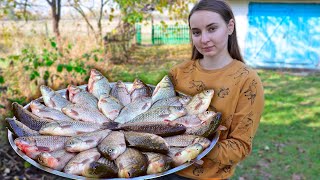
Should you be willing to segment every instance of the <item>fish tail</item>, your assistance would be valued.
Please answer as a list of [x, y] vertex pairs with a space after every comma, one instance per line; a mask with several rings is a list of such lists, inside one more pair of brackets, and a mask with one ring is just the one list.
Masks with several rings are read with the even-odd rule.
[[105, 122], [104, 124], [103, 122], [102, 129], [103, 129], [118, 130], [122, 128], [119, 127], [120, 123], [116, 122]]

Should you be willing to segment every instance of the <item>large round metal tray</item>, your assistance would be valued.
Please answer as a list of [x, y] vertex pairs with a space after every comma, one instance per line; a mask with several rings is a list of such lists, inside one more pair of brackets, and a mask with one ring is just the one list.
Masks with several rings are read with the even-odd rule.
[[[8, 139], [11, 146], [16, 153], [26, 161], [36, 167], [49, 173], [50, 173], [63, 177], [71, 179], [91, 179], [83, 176], [74, 175], [65, 173], [61, 171], [59, 171], [43, 166], [37, 162], [27, 156], [21, 151], [18, 149], [14, 142], [14, 134], [8, 128]], [[192, 165], [195, 161], [191, 161], [193, 162], [188, 162], [186, 163], [171, 169], [162, 173], [148, 175], [131, 178], [130, 179], [134, 180], [147, 179], [151, 179], [171, 174], [177, 172], [186, 168]], [[211, 142], [210, 146], [197, 156], [195, 160], [199, 160], [203, 158], [205, 156], [213, 149], [217, 142], [219, 138], [219, 133], [215, 133], [215, 134]], [[60, 94], [65, 97], [66, 95], [66, 89], [63, 89], [56, 92], [60, 93]], [[112, 179], [108, 179], [109, 180], [116, 180], [127, 179], [125, 178], [110, 178]], [[87, 85], [80, 85], [82, 86], [77, 86], [83, 89], [86, 89]], [[132, 83], [125, 83], [130, 90]], [[29, 102], [24, 108], [28, 109], [30, 104]], [[42, 97], [41, 97], [35, 100], [39, 101], [42, 101]], [[112, 88], [115, 83], [110, 83]], [[154, 86], [150, 85], [148, 86], [154, 89]], [[184, 95], [182, 93], [176, 92], [180, 95]], [[107, 180], [107, 179], [102, 179], [103, 180]]]

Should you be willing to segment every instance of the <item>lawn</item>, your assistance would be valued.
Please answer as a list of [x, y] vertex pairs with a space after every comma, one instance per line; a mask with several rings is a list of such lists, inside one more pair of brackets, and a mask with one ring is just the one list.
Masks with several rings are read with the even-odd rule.
[[[265, 107], [262, 119], [254, 141], [252, 154], [238, 166], [235, 176], [231, 179], [317, 179], [320, 165], [319, 137], [320, 133], [319, 129], [320, 125], [319, 119], [320, 115], [320, 78], [319, 73], [314, 73], [306, 76], [294, 75], [288, 72], [268, 70], [258, 70], [264, 86], [265, 96]], [[89, 67], [100, 68], [110, 81], [115, 81], [119, 80], [132, 82], [135, 78], [139, 78], [145, 82], [151, 84], [156, 84], [168, 71], [172, 66], [189, 58], [190, 49], [189, 45], [174, 45], [170, 46], [136, 46], [129, 63], [124, 64], [108, 66], [102, 62], [93, 62], [97, 64]], [[87, 77], [87, 74], [83, 76], [72, 82], [82, 84]], [[5, 114], [2, 116], [6, 116], [11, 110], [4, 108]], [[2, 99], [11, 98], [1, 96]]]

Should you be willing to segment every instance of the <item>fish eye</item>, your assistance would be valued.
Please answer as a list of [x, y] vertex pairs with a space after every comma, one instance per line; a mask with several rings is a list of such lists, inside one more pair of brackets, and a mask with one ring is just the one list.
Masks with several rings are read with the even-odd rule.
[[110, 153], [113, 152], [113, 149], [108, 149], [109, 154]]

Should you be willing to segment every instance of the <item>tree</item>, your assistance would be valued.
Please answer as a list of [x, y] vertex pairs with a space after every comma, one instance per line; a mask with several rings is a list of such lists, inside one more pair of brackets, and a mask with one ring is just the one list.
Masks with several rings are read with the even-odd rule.
[[61, 45], [60, 38], [59, 24], [61, 16], [61, 0], [47, 0], [47, 1], [51, 8], [53, 23], [53, 30], [57, 39], [57, 40], [59, 44], [60, 45]]
[[[102, 36], [103, 38], [102, 31], [102, 24], [101, 22], [104, 15], [104, 12], [106, 12], [105, 8], [108, 3], [110, 3], [110, 0], [99, 0], [99, 2], [98, 6], [95, 6], [95, 0], [91, 0], [91, 3], [88, 2], [90, 1], [71, 0], [68, 0], [70, 6], [76, 10], [83, 18], [87, 24], [89, 28], [94, 34], [97, 43], [100, 44], [102, 43]], [[94, 17], [96, 21], [97, 26], [97, 30], [94, 26], [90, 17]]]

